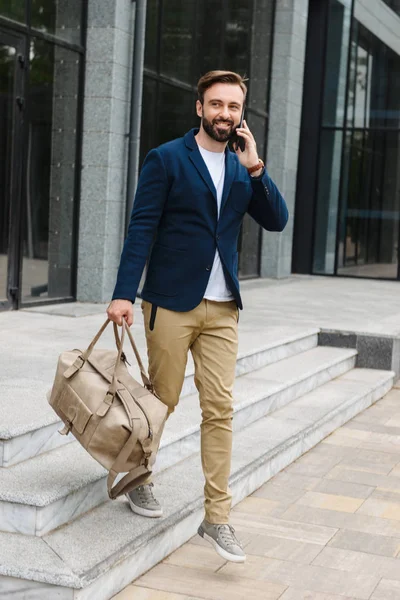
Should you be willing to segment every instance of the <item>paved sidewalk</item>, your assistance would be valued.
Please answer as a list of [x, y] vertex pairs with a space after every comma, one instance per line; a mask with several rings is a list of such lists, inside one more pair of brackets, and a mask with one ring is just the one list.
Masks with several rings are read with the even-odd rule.
[[235, 565], [221, 560], [211, 547], [197, 536], [116, 596], [113, 600], [242, 600], [249, 598], [256, 600], [400, 600], [400, 384], [380, 401], [350, 421], [235, 507], [232, 512], [232, 522], [247, 551], [246, 565]]

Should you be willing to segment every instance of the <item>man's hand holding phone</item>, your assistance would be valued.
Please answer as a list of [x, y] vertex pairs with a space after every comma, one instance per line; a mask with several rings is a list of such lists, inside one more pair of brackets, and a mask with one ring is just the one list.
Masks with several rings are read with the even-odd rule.
[[[245, 120], [243, 120], [242, 124], [236, 130], [237, 137], [244, 143], [244, 149], [242, 150], [235, 146], [235, 151], [241, 164], [248, 169], [253, 167], [258, 164], [259, 159], [255, 140]], [[260, 165], [260, 169], [254, 173], [254, 177], [261, 173], [262, 167]]]

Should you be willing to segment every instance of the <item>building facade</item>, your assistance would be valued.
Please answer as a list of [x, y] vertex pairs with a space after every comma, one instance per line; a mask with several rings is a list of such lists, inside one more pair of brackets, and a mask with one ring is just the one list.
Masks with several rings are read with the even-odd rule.
[[235, 70], [248, 77], [247, 119], [269, 172], [285, 196], [292, 218], [282, 234], [264, 232], [247, 216], [239, 240], [239, 278], [286, 277], [292, 272], [397, 279], [400, 213], [400, 0], [106, 0], [6, 0], [0, 6], [0, 310], [41, 303], [73, 300], [107, 302], [112, 294], [139, 168], [150, 148], [181, 135], [199, 122], [195, 112], [196, 82], [206, 71], [217, 68]]

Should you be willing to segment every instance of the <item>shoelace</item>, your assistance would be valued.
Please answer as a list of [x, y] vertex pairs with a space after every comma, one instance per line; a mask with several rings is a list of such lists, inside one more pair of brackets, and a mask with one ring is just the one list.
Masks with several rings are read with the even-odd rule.
[[228, 546], [232, 546], [236, 545], [242, 548], [242, 546], [235, 536], [235, 532], [234, 528], [230, 525], [226, 524], [222, 524], [217, 526], [218, 533], [222, 541]]
[[142, 500], [147, 503], [153, 503], [157, 505], [159, 505], [159, 504], [155, 497], [154, 497], [152, 489], [154, 484], [150, 483], [143, 486], [140, 486], [137, 490], [139, 495], [141, 499]]

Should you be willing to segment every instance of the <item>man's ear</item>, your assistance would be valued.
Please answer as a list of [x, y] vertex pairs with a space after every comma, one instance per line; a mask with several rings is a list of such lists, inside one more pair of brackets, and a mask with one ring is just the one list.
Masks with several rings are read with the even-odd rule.
[[196, 110], [198, 118], [203, 116], [203, 106], [200, 101], [201, 100], [197, 100], [196, 103]]

